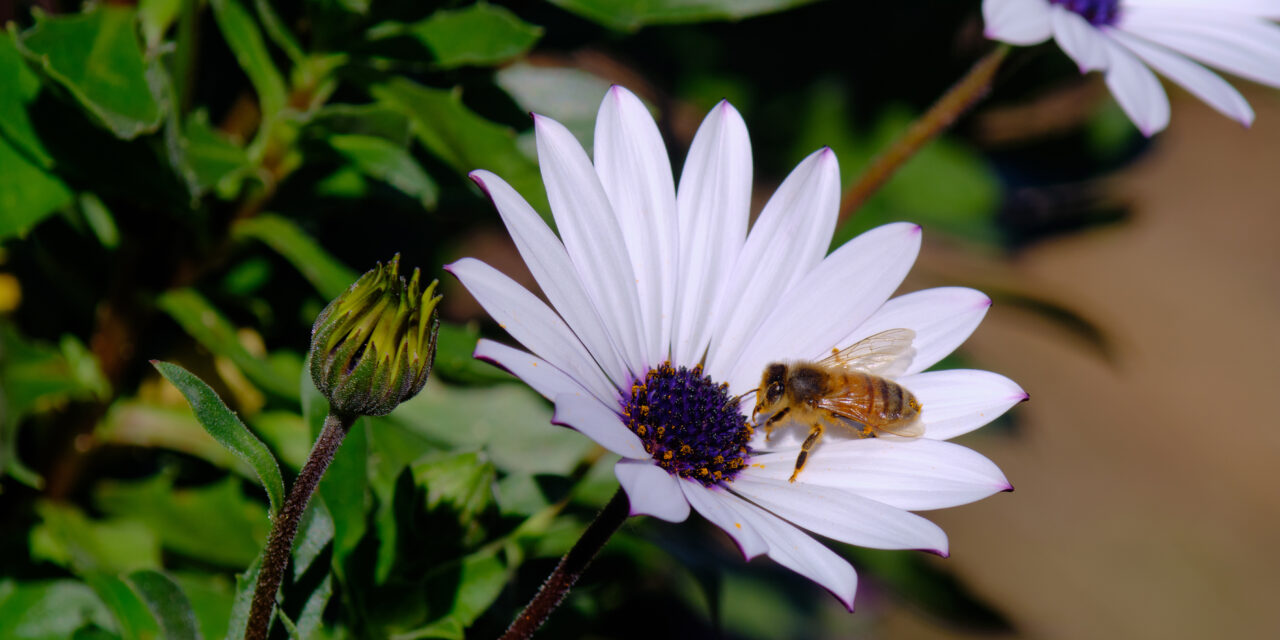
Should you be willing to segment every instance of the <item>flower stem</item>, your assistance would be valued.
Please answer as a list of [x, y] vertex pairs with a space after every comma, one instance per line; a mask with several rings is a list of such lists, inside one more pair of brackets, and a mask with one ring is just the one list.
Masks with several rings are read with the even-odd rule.
[[562, 559], [534, 597], [502, 636], [500, 640], [524, 640], [531, 637], [559, 605], [606, 542], [620, 527], [629, 515], [629, 502], [623, 490], [619, 489], [571, 549]]
[[845, 193], [842, 199], [839, 214], [840, 222], [844, 221], [886, 183], [901, 166], [923, 147], [951, 125], [989, 92], [994, 76], [1011, 49], [1008, 44], [1001, 44], [982, 58], [894, 143], [873, 160], [871, 164]]
[[327, 417], [320, 435], [294, 484], [279, 514], [274, 520], [253, 597], [244, 640], [265, 640], [268, 636], [274, 604], [292, 549], [292, 544], [302, 516], [321, 479], [355, 420], [354, 416], [330, 413]]

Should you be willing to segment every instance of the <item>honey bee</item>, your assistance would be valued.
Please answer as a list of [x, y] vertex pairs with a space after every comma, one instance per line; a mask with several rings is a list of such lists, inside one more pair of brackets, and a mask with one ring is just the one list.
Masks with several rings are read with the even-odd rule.
[[912, 346], [915, 332], [909, 329], [890, 329], [871, 336], [843, 350], [834, 349], [831, 355], [819, 361], [774, 362], [766, 366], [763, 373], [752, 418], [765, 432], [767, 441], [773, 429], [782, 424], [785, 417], [811, 428], [801, 447], [790, 482], [794, 481], [803, 468], [810, 453], [828, 427], [841, 427], [854, 432], [861, 437], [872, 437], [882, 434], [911, 438], [921, 436], [924, 430], [920, 418], [921, 405], [913, 394], [902, 386], [881, 376], [900, 374], [916, 353]]

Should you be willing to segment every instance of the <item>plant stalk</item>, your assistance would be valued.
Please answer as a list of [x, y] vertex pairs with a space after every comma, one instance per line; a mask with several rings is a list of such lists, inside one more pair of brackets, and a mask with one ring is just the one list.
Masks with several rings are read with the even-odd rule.
[[331, 412], [327, 417], [320, 435], [273, 524], [254, 592], [244, 640], [267, 640], [277, 594], [291, 554], [293, 541], [303, 514], [321, 479], [355, 420], [355, 416], [339, 415]]
[[1001, 44], [981, 59], [899, 138], [887, 149], [879, 154], [842, 196], [839, 214], [840, 223], [845, 221], [887, 182], [903, 164], [988, 94], [995, 75], [1011, 49], [1008, 44]]
[[624, 491], [620, 488], [566, 555], [562, 559], [534, 597], [502, 636], [500, 640], [524, 640], [530, 638], [560, 604], [606, 542], [620, 527], [629, 515], [629, 502]]

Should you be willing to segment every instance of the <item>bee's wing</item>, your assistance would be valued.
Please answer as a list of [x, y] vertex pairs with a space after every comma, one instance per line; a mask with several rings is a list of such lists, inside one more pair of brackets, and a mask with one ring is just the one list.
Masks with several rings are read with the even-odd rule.
[[901, 438], [917, 438], [923, 435], [925, 431], [924, 425], [919, 416], [915, 416], [912, 420], [891, 424], [881, 425], [877, 427], [877, 431]]
[[911, 346], [916, 333], [911, 329], [899, 328], [884, 331], [866, 338], [819, 361], [819, 365], [862, 371], [871, 374], [891, 377], [903, 373], [914, 357], [915, 349]]
[[832, 412], [841, 417], [856, 423], [860, 426], [865, 426], [868, 420], [864, 412], [866, 403], [864, 398], [850, 394], [846, 392], [820, 397], [815, 403], [816, 407], [823, 410]]

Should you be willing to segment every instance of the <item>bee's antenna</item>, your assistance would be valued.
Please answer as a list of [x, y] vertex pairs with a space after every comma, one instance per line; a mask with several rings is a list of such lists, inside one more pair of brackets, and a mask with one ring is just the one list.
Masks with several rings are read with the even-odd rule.
[[729, 400], [729, 404], [737, 404], [743, 399], [757, 393], [758, 389], [752, 389], [732, 398]]

